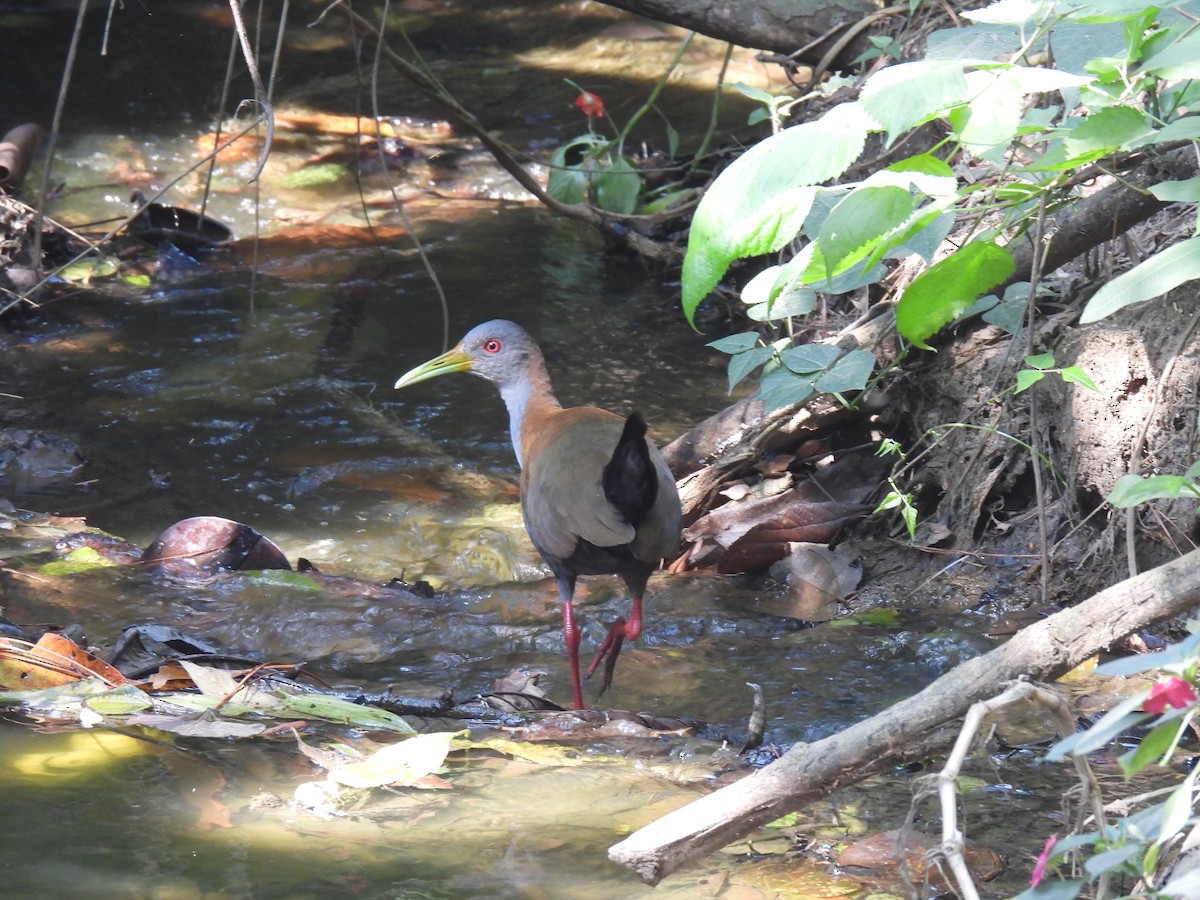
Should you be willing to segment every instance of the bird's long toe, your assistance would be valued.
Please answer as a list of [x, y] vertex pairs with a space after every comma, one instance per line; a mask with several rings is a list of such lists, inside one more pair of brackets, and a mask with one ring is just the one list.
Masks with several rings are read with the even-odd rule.
[[616, 663], [627, 634], [627, 624], [625, 619], [619, 617], [611, 625], [603, 641], [598, 648], [586, 672], [586, 677], [590, 679], [602, 660], [604, 661], [604, 672], [599, 692], [601, 696], [611, 685]]

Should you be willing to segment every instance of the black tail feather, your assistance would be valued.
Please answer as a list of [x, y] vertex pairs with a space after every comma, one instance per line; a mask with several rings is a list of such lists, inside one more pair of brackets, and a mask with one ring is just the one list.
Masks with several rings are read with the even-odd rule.
[[628, 417], [611, 459], [605, 467], [602, 482], [604, 493], [607, 499], [630, 524], [637, 524], [656, 502], [658, 487], [658, 477], [645, 439], [646, 424], [641, 415], [635, 412]]

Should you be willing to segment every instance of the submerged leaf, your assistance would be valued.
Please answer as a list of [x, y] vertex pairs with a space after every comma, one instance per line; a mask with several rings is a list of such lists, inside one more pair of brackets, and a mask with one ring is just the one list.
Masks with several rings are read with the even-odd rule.
[[338, 767], [330, 771], [329, 780], [351, 788], [366, 788], [399, 785], [411, 786], [440, 769], [450, 748], [452, 738], [464, 732], [439, 732], [414, 736], [382, 748], [364, 759]]

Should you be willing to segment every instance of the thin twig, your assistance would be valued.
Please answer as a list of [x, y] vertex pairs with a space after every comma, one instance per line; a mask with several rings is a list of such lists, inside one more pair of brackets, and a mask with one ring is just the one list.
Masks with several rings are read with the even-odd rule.
[[[49, 193], [54, 151], [60, 127], [66, 99], [80, 41], [88, 0], [80, 0], [79, 6], [66, 61], [65, 62], [54, 114], [46, 140], [45, 161], [35, 224], [31, 266], [35, 272], [41, 272], [41, 253], [44, 219], [44, 207]], [[12, 307], [11, 303], [0, 309], [0, 315]]]
[[[449, 333], [450, 319], [447, 297], [433, 264], [408, 215], [395, 183], [386, 165], [380, 165], [394, 207], [408, 232], [439, 299], [442, 313], [443, 335], [442, 351], [449, 350]], [[377, 37], [371, 72], [371, 103], [381, 161], [383, 156], [381, 123], [382, 119], [378, 94], [379, 70], [384, 48], [382, 33], [389, 16], [390, 0], [385, 0], [380, 16], [380, 28]]]
[[260, 154], [256, 168], [248, 182], [253, 183], [257, 181], [264, 167], [272, 145], [274, 129], [274, 115], [269, 96], [263, 84], [254, 52], [250, 44], [249, 38], [242, 15], [241, 0], [229, 0], [234, 26], [255, 91], [255, 101], [259, 106], [261, 113], [261, 119], [267, 125], [263, 148]]

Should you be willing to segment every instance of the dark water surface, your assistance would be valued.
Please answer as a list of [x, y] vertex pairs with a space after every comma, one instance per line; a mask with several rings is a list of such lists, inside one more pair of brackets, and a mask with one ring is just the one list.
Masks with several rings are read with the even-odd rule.
[[[1, 578], [3, 612], [18, 623], [77, 623], [103, 649], [130, 623], [162, 623], [269, 660], [304, 661], [336, 687], [470, 698], [517, 665], [544, 672], [551, 697], [568, 695], [556, 595], [520, 524], [506, 414], [492, 386], [462, 375], [394, 392], [396, 376], [441, 351], [442, 307], [411, 243], [394, 236], [376, 245], [263, 247], [256, 274], [242, 252], [167, 261], [148, 288], [111, 282], [60, 300], [12, 325], [4, 340], [6, 411], [13, 423], [76, 442], [87, 464], [67, 479], [0, 482], [3, 497], [19, 508], [77, 517], [144, 548], [165, 526], [190, 515], [218, 515], [245, 522], [343, 582], [321, 589], [241, 575], [202, 585], [175, 584], [127, 568], [53, 579]], [[737, 578], [657, 576], [651, 583], [644, 637], [624, 652], [606, 707], [688, 717], [702, 723], [698, 735], [582, 743], [579, 766], [494, 760], [454, 764], [454, 791], [403, 792], [328, 821], [285, 806], [297, 784], [320, 776], [291, 742], [139, 741], [115, 733], [0, 722], [0, 873], [11, 896], [246, 897], [635, 897], [652, 893], [605, 859], [608, 845], [707, 789], [743, 740], [753, 680], [767, 696], [767, 741], [781, 745], [821, 738], [913, 693], [963, 656], [987, 647], [982, 620], [955, 608], [907, 619], [902, 627], [812, 627], [752, 611], [768, 584]], [[598, 236], [519, 201], [506, 180], [484, 164], [456, 178], [457, 201], [417, 190], [409, 212], [448, 298], [451, 340], [484, 318], [514, 317], [541, 341], [562, 402], [644, 412], [656, 440], [669, 440], [726, 403], [724, 363], [682, 320], [674, 277], [607, 249]], [[199, 32], [192, 4], [170, 5], [164, 16], [184, 15], [170, 35], [119, 29], [120, 51], [105, 61], [88, 54], [58, 166], [69, 186], [53, 210], [71, 222], [124, 211], [128, 162], [158, 172], [190, 164], [208, 103], [172, 101], [171, 53], [196, 52], [191, 78], [216, 93], [228, 31]], [[422, 26], [436, 65], [476, 66], [477, 83], [508, 98], [487, 113], [520, 134], [569, 135], [560, 71], [608, 58], [612, 105], [628, 108], [647, 87], [622, 61], [654, 52], [658, 72], [674, 43], [613, 44], [613, 12], [551, 58], [513, 11], [483, 28], [482, 4], [447, 4]], [[900, 824], [912, 787], [900, 772], [802, 814], [818, 844]], [[998, 789], [984, 807], [985, 838], [1018, 862], [1055, 827], [1027, 794], [1001, 787], [1023, 763], [999, 763], [977, 774]], [[280, 149], [259, 203], [267, 215], [333, 209], [319, 224], [361, 222], [353, 179], [307, 194], [282, 184], [281, 172], [317, 148]], [[775, 882], [757, 883], [745, 847], [667, 879], [654, 896], [789, 896]], [[23, 25], [44, 52], [19, 54], [3, 77], [20, 79], [48, 60], [13, 114], [34, 118], [45, 109], [74, 5], [60, 4], [56, 31], [37, 15]], [[611, 579], [591, 579], [578, 593], [586, 653], [627, 605]], [[243, 164], [221, 174], [212, 208], [245, 235], [253, 230], [254, 201]], [[311, 55], [287, 73], [297, 94], [331, 94], [343, 68], [321, 78]], [[362, 589], [397, 577], [429, 579], [441, 591], [431, 600]], [[525, 78], [545, 65], [540, 96], [508, 86], [488, 66]], [[589, 22], [580, 8], [533, 2], [527, 10]], [[198, 202], [198, 184], [187, 181], [172, 202]], [[2, 538], [7, 559], [22, 554], [23, 540]], [[404, 224], [384, 209], [375, 222]]]

